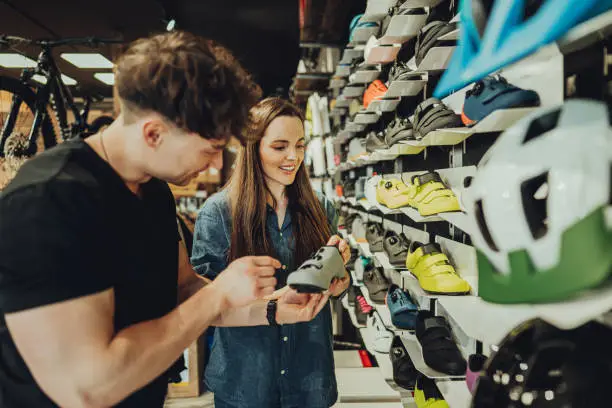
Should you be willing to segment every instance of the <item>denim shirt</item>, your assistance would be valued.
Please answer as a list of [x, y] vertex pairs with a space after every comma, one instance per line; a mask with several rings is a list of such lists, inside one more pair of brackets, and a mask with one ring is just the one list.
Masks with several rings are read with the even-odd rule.
[[[294, 408], [328, 408], [337, 401], [337, 387], [334, 369], [331, 309], [329, 303], [312, 321], [275, 327], [265, 326], [248, 327], [216, 328], [210, 358], [205, 375], [206, 386], [223, 401], [241, 408], [266, 408], [271, 407]], [[226, 192], [223, 191], [210, 197], [199, 212], [195, 228], [193, 250], [191, 261], [194, 268], [199, 274], [213, 279], [226, 268], [231, 235], [231, 216]], [[291, 215], [287, 213], [280, 229], [275, 211], [268, 205], [267, 222], [267, 232], [275, 251], [275, 257], [284, 265], [276, 274], [277, 280], [285, 284], [288, 273], [296, 268], [292, 243], [292, 228]], [[330, 202], [320, 197], [334, 234], [336, 212]]]

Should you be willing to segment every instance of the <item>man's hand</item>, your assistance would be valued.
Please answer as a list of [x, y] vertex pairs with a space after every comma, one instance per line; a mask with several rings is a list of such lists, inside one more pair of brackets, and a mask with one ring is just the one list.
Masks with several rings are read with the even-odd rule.
[[276, 283], [276, 279], [274, 278], [275, 270], [281, 267], [281, 263], [277, 260], [267, 256], [249, 256], [238, 259], [233, 262], [223, 271], [218, 276], [211, 284], [215, 289], [221, 293], [225, 300], [225, 306], [231, 308], [235, 308], [247, 305], [256, 300], [273, 293]]
[[333, 235], [329, 240], [326, 245], [329, 246], [337, 246], [339, 251], [341, 254], [345, 265], [350, 259], [351, 255], [350, 248], [347, 242], [337, 235]]
[[329, 294], [314, 294], [298, 293], [293, 289], [288, 286], [278, 290], [264, 299], [269, 300], [277, 299], [277, 312], [276, 319], [279, 324], [292, 324], [300, 322], [307, 322], [312, 320], [323, 308], [327, 303], [329, 299]]

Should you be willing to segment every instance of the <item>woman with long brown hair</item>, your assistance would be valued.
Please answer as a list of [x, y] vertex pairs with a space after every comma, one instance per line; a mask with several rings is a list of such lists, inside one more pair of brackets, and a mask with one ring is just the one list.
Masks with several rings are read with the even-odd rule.
[[[195, 230], [192, 264], [198, 273], [212, 279], [231, 261], [246, 255], [271, 255], [281, 261], [282, 267], [276, 274], [279, 289], [285, 286], [288, 274], [323, 245], [338, 245], [346, 264], [350, 255], [349, 246], [334, 233], [335, 210], [331, 203], [316, 194], [311, 187], [307, 171], [302, 165], [305, 147], [303, 116], [297, 107], [280, 98], [267, 98], [251, 109], [251, 124], [246, 133], [246, 141], [229, 184], [220, 192], [208, 199], [199, 214]], [[216, 328], [211, 356], [206, 372], [206, 384], [215, 394], [215, 407], [266, 408], [281, 407], [328, 408], [338, 399], [333, 359], [333, 337], [329, 303], [311, 321], [296, 324], [276, 325], [273, 300], [268, 306], [269, 326], [226, 328]], [[345, 278], [333, 282], [327, 294], [338, 297], [348, 286], [350, 280], [345, 270]], [[294, 293], [291, 301], [302, 304], [312, 295]]]

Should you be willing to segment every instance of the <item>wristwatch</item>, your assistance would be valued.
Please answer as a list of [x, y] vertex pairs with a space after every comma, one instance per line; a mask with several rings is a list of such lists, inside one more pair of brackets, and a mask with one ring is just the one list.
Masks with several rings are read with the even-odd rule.
[[278, 326], [278, 322], [276, 320], [277, 304], [277, 300], [270, 300], [267, 305], [267, 319], [269, 323], [270, 326]]

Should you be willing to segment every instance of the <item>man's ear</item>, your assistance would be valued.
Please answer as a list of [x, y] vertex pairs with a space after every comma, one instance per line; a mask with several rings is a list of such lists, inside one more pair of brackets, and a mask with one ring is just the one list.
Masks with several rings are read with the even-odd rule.
[[168, 133], [170, 129], [168, 127], [162, 120], [156, 119], [152, 119], [145, 122], [142, 127], [142, 132], [145, 143], [149, 146], [153, 148], [158, 148], [161, 144], [164, 138]]

